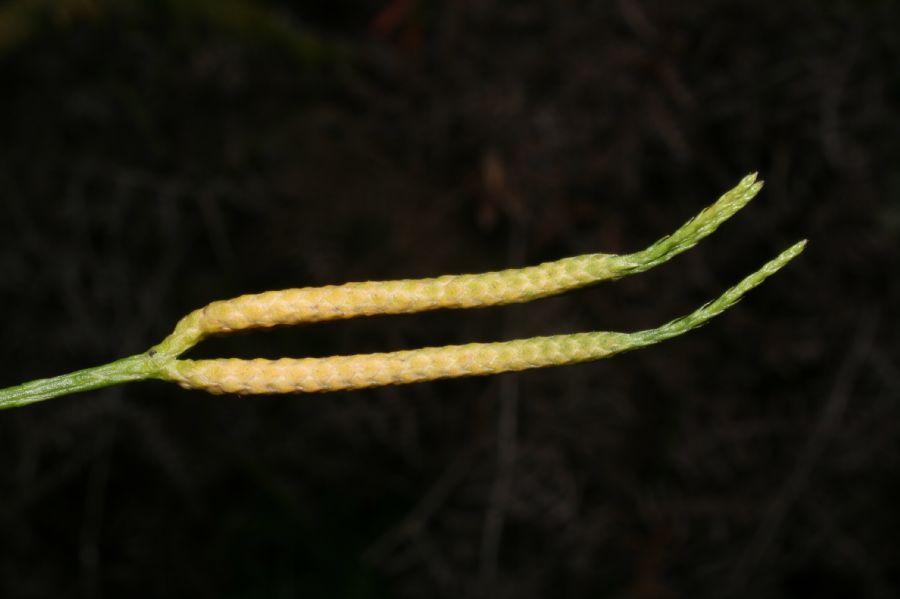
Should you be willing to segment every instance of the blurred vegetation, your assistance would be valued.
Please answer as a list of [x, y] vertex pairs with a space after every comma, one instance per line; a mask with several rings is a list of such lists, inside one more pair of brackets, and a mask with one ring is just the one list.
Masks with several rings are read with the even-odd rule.
[[118, 26], [145, 28], [155, 22], [163, 24], [169, 29], [169, 35], [186, 41], [201, 31], [227, 37], [241, 44], [272, 44], [282, 49], [304, 66], [316, 65], [333, 58], [337, 48], [329, 46], [311, 32], [302, 31], [282, 13], [276, 12], [264, 4], [250, 0], [10, 0], [0, 8], [0, 56], [44, 35], [60, 34], [77, 27], [96, 27], [112, 23]]
[[900, 11], [896, 2], [789, 0], [761, 8], [754, 2], [616, 0], [271, 2], [192, 0], [11, 0], [0, 5], [0, 305], [7, 317], [0, 329], [0, 387], [130, 354], [162, 338], [181, 315], [212, 300], [265, 289], [494, 269], [589, 252], [635, 250], [671, 230], [746, 172], [758, 170], [768, 184], [753, 206], [703, 248], [639, 278], [528, 306], [339, 323], [212, 341], [198, 355], [270, 356], [351, 353], [592, 329], [638, 329], [683, 314], [798, 237], [811, 238], [799, 263], [710, 327], [667, 345], [599, 364], [524, 374], [323, 396], [272, 398], [213, 398], [147, 383], [3, 414], [0, 420], [0, 597], [84, 596], [583, 597], [893, 597], [898, 593], [896, 483], [900, 465], [900, 375], [897, 303], [900, 125]]

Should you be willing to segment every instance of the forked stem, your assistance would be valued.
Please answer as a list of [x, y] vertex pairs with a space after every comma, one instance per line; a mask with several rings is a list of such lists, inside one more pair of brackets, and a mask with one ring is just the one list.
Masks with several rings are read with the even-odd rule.
[[24, 406], [51, 398], [123, 383], [155, 378], [179, 383], [183, 387], [218, 393], [282, 393], [341, 390], [511, 371], [596, 360], [672, 338], [699, 326], [733, 305], [747, 292], [801, 253], [806, 242], [798, 242], [715, 300], [688, 315], [657, 328], [631, 333], [599, 332], [541, 337], [503, 342], [413, 349], [406, 351], [320, 358], [268, 360], [177, 360], [178, 356], [210, 334], [385, 313], [398, 314], [445, 308], [466, 308], [524, 302], [647, 270], [694, 246], [753, 198], [762, 186], [753, 173], [682, 227], [642, 251], [626, 255], [592, 254], [564, 259], [532, 267], [472, 275], [457, 275], [415, 280], [354, 283], [336, 286], [275, 291], [215, 302], [181, 319], [170, 336], [146, 352], [107, 364], [0, 390], [0, 409]]

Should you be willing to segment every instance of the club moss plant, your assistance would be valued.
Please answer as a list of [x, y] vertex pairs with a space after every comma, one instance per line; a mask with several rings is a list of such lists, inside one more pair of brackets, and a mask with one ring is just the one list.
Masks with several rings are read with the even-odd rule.
[[592, 254], [568, 258], [531, 267], [479, 274], [451, 275], [428, 279], [349, 283], [343, 285], [265, 292], [212, 303], [191, 313], [178, 322], [172, 334], [146, 352], [105, 365], [0, 390], [0, 408], [18, 407], [66, 394], [147, 379], [171, 380], [188, 389], [201, 389], [212, 393], [267, 394], [344, 390], [455, 377], [497, 373], [596, 360], [663, 341], [696, 328], [736, 303], [745, 294], [802, 252], [807, 241], [799, 241], [716, 299], [690, 314], [653, 329], [635, 332], [591, 332], [531, 338], [511, 341], [422, 348], [395, 352], [313, 358], [178, 360], [179, 356], [208, 336], [236, 331], [381, 314], [399, 314], [446, 308], [470, 308], [525, 302], [645, 271], [694, 246], [757, 195], [762, 186], [753, 173], [673, 233], [641, 251], [628, 255]]

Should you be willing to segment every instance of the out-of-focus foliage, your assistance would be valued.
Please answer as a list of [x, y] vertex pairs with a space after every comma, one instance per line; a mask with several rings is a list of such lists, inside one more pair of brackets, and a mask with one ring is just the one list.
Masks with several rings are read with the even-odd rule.
[[0, 7], [0, 56], [44, 34], [85, 26], [94, 26], [107, 21], [126, 22], [133, 27], [140, 27], [152, 19], [161, 19], [170, 26], [188, 31], [204, 28], [221, 36], [227, 36], [246, 44], [274, 44], [287, 51], [303, 65], [316, 64], [335, 55], [336, 48], [325, 44], [311, 32], [302, 30], [283, 13], [276, 11], [262, 3], [251, 0], [77, 0], [10, 0]]
[[[632, 252], [670, 231], [743, 173], [758, 170], [767, 184], [751, 211], [734, 219], [700, 251], [632, 280], [526, 306], [322, 325], [205, 343], [196, 356], [320, 356], [598, 329], [636, 330], [686, 312], [800, 236], [810, 238], [809, 248], [789, 271], [715, 323], [677, 341], [608, 362], [535, 373], [324, 396], [257, 399], [212, 398], [148, 383], [2, 414], [0, 423], [0, 597], [86, 596], [579, 597], [894, 597], [900, 591], [896, 473], [900, 470], [900, 336], [895, 307], [899, 302], [900, 142], [900, 11], [896, 2], [787, 0], [783, 2], [628, 0], [269, 2], [2, 3], [0, 70], [0, 357], [0, 386], [127, 356], [167, 334], [176, 318], [210, 301], [264, 289], [490, 270], [595, 251]], [[279, 30], [301, 36], [301, 60]], [[212, 5], [259, 15], [237, 20]]]

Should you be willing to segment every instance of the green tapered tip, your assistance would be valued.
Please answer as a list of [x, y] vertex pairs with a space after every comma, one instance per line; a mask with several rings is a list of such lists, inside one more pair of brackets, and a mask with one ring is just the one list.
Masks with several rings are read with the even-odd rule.
[[764, 183], [758, 180], [755, 172], [743, 177], [736, 186], [722, 195], [717, 201], [703, 210], [673, 233], [662, 238], [646, 249], [629, 255], [612, 257], [612, 259], [621, 263], [622, 276], [646, 271], [693, 247], [700, 241], [711, 234], [722, 224], [750, 202], [761, 190]]
[[777, 272], [802, 252], [808, 243], [805, 239], [795, 243], [759, 269], [746, 277], [740, 282], [726, 291], [718, 298], [704, 305], [690, 314], [672, 321], [654, 329], [635, 332], [630, 334], [633, 348], [641, 347], [672, 338], [699, 327], [737, 303], [746, 293], [759, 285], [770, 276]]

